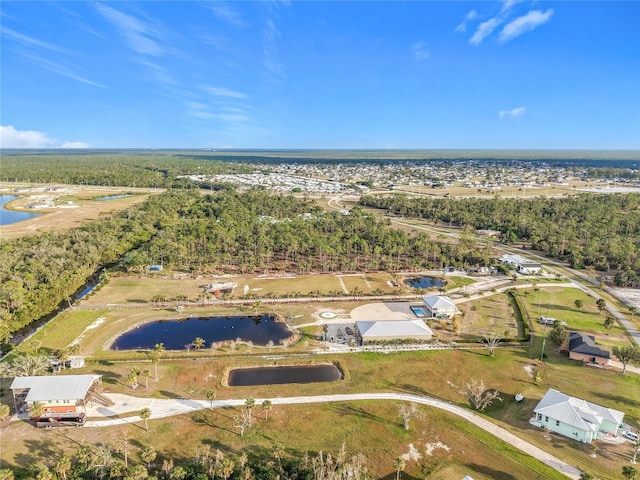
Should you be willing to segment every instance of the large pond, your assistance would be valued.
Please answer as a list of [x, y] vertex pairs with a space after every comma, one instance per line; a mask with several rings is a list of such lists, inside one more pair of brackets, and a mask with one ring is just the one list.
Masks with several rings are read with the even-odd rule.
[[39, 214], [32, 213], [26, 212], [7, 210], [4, 207], [4, 205], [10, 202], [19, 198], [19, 197], [12, 195], [0, 195], [0, 225], [8, 225], [39, 216]]
[[442, 280], [437, 278], [431, 277], [426, 277], [422, 276], [420, 277], [408, 278], [404, 280], [404, 283], [414, 288], [421, 288], [441, 287], [443, 284]]
[[334, 365], [315, 365], [311, 366], [294, 366], [272, 367], [264, 367], [240, 369], [235, 369], [230, 371], [228, 381], [229, 386], [250, 386], [280, 384], [329, 382], [336, 381], [341, 379], [341, 371]]
[[156, 344], [163, 343], [165, 348], [169, 350], [183, 350], [198, 337], [204, 339], [206, 343], [204, 348], [210, 347], [211, 343], [239, 339], [258, 345], [266, 346], [271, 340], [276, 347], [280, 341], [291, 336], [291, 332], [285, 324], [276, 322], [273, 318], [266, 315], [258, 316], [243, 316], [202, 318], [195, 317], [182, 320], [162, 320], [144, 324], [121, 335], [112, 345], [111, 349], [126, 350], [153, 349]]

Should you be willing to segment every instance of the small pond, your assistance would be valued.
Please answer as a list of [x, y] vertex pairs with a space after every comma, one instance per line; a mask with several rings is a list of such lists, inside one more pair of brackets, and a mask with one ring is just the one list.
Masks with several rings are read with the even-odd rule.
[[442, 280], [437, 278], [431, 277], [426, 277], [420, 276], [422, 277], [417, 277], [404, 279], [404, 283], [408, 285], [413, 288], [422, 288], [420, 289], [435, 287], [441, 287], [443, 284]]
[[263, 367], [240, 369], [235, 369], [230, 371], [228, 381], [229, 386], [251, 386], [281, 384], [330, 382], [340, 380], [341, 376], [340, 370], [334, 365], [315, 365], [311, 366], [293, 366], [271, 367]]
[[100, 201], [106, 201], [113, 200], [117, 199], [124, 198], [131, 196], [130, 194], [121, 194], [117, 195], [106, 196], [95, 198], [95, 200]]
[[212, 342], [216, 342], [240, 339], [244, 341], [250, 341], [256, 345], [266, 346], [270, 340], [277, 346], [281, 340], [291, 337], [291, 332], [285, 324], [277, 322], [268, 315], [256, 316], [240, 316], [201, 318], [195, 317], [182, 320], [161, 320], [145, 324], [127, 332], [116, 339], [111, 348], [117, 350], [128, 350], [153, 349], [156, 344], [163, 343], [166, 350], [183, 350], [198, 337], [206, 341], [204, 348], [209, 348]]
[[39, 216], [39, 214], [32, 213], [28, 212], [16, 211], [8, 210], [4, 208], [4, 205], [10, 202], [19, 198], [18, 196], [10, 195], [0, 195], [0, 225], [8, 225], [12, 224]]

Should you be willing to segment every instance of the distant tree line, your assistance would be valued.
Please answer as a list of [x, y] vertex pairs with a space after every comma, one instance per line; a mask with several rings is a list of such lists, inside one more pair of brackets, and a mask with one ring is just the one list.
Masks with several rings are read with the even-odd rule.
[[143, 273], [149, 264], [161, 264], [173, 268], [196, 272], [244, 272], [286, 271], [295, 273], [382, 270], [392, 271], [486, 264], [492, 262], [488, 247], [478, 248], [474, 240], [464, 238], [459, 242], [434, 241], [422, 233], [413, 235], [391, 227], [389, 219], [381, 219], [356, 207], [347, 215], [325, 212], [312, 200], [274, 194], [258, 189], [241, 192], [222, 190], [204, 196], [194, 190], [171, 189], [116, 215], [108, 215], [77, 228], [0, 242], [0, 340], [5, 340], [13, 333], [53, 310], [62, 302], [73, 302], [71, 296], [100, 268], [110, 266]]
[[185, 157], [169, 152], [162, 153], [156, 152], [108, 152], [80, 151], [63, 155], [52, 153], [47, 154], [27, 152], [3, 152], [0, 181], [42, 183], [59, 183], [64, 184], [164, 188], [168, 187], [181, 188], [193, 188], [199, 183], [177, 177], [181, 175], [199, 174], [208, 175], [235, 173], [249, 173], [255, 170], [250, 165], [233, 162], [218, 161], [214, 158], [193, 158]]
[[572, 267], [579, 268], [590, 266], [602, 271], [616, 269], [624, 273], [616, 277], [621, 284], [630, 284], [640, 279], [640, 194], [614, 194], [606, 195], [586, 193], [568, 197], [523, 199], [495, 197], [491, 199], [465, 198], [413, 198], [403, 195], [388, 196], [370, 195], [362, 197], [361, 205], [380, 208], [396, 215], [423, 218], [435, 223], [446, 223], [470, 230], [491, 229], [501, 231], [501, 241], [509, 243], [521, 241], [530, 244], [531, 248], [545, 253], [552, 257], [568, 260]]

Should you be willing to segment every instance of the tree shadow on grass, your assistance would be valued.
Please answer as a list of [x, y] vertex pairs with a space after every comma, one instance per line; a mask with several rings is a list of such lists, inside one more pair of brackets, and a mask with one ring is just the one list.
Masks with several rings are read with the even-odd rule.
[[473, 472], [476, 472], [494, 480], [519, 480], [514, 476], [512, 474], [494, 469], [488, 466], [479, 465], [475, 464], [470, 464], [469, 467]]
[[161, 394], [164, 398], [175, 399], [180, 399], [183, 397], [180, 395], [176, 394], [176, 393], [163, 390], [159, 391], [160, 396]]
[[207, 411], [196, 411], [191, 414], [191, 419], [194, 423], [198, 425], [202, 425], [221, 430], [229, 432], [233, 434], [239, 433], [239, 432], [225, 427], [218, 424], [214, 423], [213, 419], [211, 415], [207, 415]]
[[634, 400], [629, 396], [624, 396], [614, 395], [609, 393], [603, 392], [593, 392], [593, 394], [601, 398], [606, 400], [608, 402], [617, 402], [620, 404], [630, 404], [636, 407], [640, 406], [640, 401]]
[[95, 370], [93, 374], [101, 375], [103, 384], [113, 385], [117, 385], [120, 381], [122, 379], [122, 375], [119, 374], [112, 371], [99, 370]]
[[395, 426], [401, 427], [401, 424], [398, 422], [394, 422], [387, 419], [371, 413], [367, 411], [362, 408], [351, 405], [339, 403], [329, 405], [329, 409], [341, 415], [346, 416], [356, 416], [368, 420]]

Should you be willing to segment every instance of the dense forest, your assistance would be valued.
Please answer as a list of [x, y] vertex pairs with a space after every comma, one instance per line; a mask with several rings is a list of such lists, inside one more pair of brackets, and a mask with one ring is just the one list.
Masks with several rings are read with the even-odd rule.
[[622, 285], [638, 282], [640, 278], [640, 194], [612, 195], [582, 194], [568, 197], [523, 199], [507, 198], [478, 199], [474, 198], [411, 198], [403, 195], [389, 196], [366, 196], [361, 199], [361, 205], [384, 209], [395, 215], [424, 218], [434, 223], [443, 223], [459, 226], [469, 230], [490, 229], [502, 232], [501, 239], [506, 242], [522, 241], [530, 244], [531, 248], [545, 253], [552, 257], [568, 260], [572, 267], [579, 268], [590, 266], [603, 271], [611, 269], [620, 270], [615, 280]]
[[139, 187], [194, 187], [198, 185], [188, 180], [176, 178], [181, 175], [198, 174], [210, 175], [236, 173], [249, 173], [255, 171], [252, 166], [235, 162], [219, 161], [212, 157], [197, 158], [166, 152], [130, 152], [124, 151], [119, 153], [94, 151], [88, 152], [81, 151], [62, 155], [55, 153], [50, 154], [23, 152], [3, 152], [0, 181], [17, 182], [50, 183]]
[[313, 201], [256, 190], [240, 192], [225, 189], [205, 196], [194, 190], [171, 189], [119, 214], [92, 221], [79, 228], [0, 242], [0, 282], [3, 286], [0, 296], [0, 340], [54, 309], [61, 302], [70, 300], [70, 296], [97, 270], [104, 266], [142, 272], [151, 264], [162, 264], [172, 268], [195, 272], [244, 272], [286, 271], [295, 273], [379, 270], [391, 271], [439, 268], [445, 265], [465, 266], [491, 263], [489, 248], [478, 249], [473, 240], [454, 243], [433, 241], [423, 234], [411, 235], [391, 227], [388, 219], [380, 219], [356, 207], [347, 215], [325, 212]]

